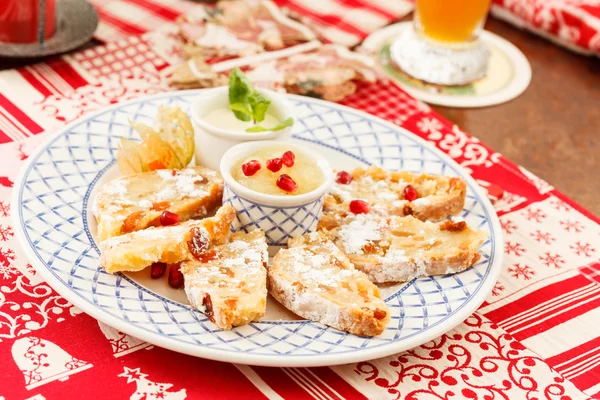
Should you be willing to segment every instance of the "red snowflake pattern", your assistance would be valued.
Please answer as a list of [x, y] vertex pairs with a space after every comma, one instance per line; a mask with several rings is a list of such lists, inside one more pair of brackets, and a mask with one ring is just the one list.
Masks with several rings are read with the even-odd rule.
[[26, 154], [23, 150], [23, 145], [22, 143], [18, 145], [17, 150], [19, 154], [20, 160], [24, 160], [28, 158], [28, 154]]
[[31, 264], [28, 263], [26, 266], [26, 268], [27, 272], [28, 272], [32, 275], [36, 275], [37, 273], [35, 269], [36, 268], [33, 268]]
[[544, 256], [539, 256], [539, 258], [542, 263], [548, 267], [553, 267], [558, 269], [562, 267], [565, 262], [565, 260], [558, 254], [554, 254], [554, 255], [549, 252], [546, 252]]
[[583, 224], [582, 224], [578, 221], [564, 220], [566, 221], [560, 221], [560, 224], [565, 231], [570, 232], [577, 232], [577, 233], [581, 232], [584, 228]]
[[514, 265], [508, 268], [508, 272], [515, 278], [519, 279], [521, 277], [525, 280], [529, 280], [535, 275], [535, 271], [530, 267], [526, 265], [522, 265], [519, 263], [515, 263]]
[[511, 234], [518, 228], [511, 220], [505, 219], [507, 220], [501, 220], [501, 226], [503, 230], [506, 234]]
[[0, 216], [4, 217], [8, 217], [10, 213], [10, 208], [9, 204], [2, 201], [0, 201]]
[[505, 289], [504, 285], [502, 283], [498, 282], [496, 282], [494, 287], [492, 290], [492, 296], [499, 296]]
[[540, 230], [536, 230], [536, 231], [531, 233], [530, 236], [535, 240], [538, 242], [542, 243], [543, 242], [548, 245], [552, 244], [556, 239], [550, 233], [546, 232], [541, 232]]
[[591, 257], [592, 257], [592, 253], [596, 252], [596, 249], [592, 247], [589, 243], [585, 243], [585, 244], [580, 241], [577, 241], [576, 243], [570, 246], [571, 250], [572, 248], [576, 254], [580, 256]]
[[534, 221], [538, 223], [540, 223], [548, 216], [544, 213], [543, 213], [541, 209], [535, 209], [531, 208], [533, 209], [527, 209], [522, 212], [522, 214], [526, 219], [530, 221]]
[[14, 266], [10, 265], [11, 264], [7, 265], [0, 264], [0, 278], [4, 279], [5, 280], [12, 280], [12, 278], [18, 275], [19, 271]]
[[508, 241], [505, 246], [505, 253], [510, 255], [511, 254], [515, 255], [516, 256], [521, 256], [526, 250], [520, 243], [516, 242], [513, 244], [512, 242]]
[[555, 210], [560, 211], [570, 211], [571, 208], [563, 201], [559, 199], [554, 199], [550, 201], [550, 203]]
[[11, 264], [11, 262], [15, 260], [15, 254], [13, 250], [12, 249], [8, 249], [4, 250], [3, 248], [0, 248], [0, 265], [7, 267]]
[[13, 230], [11, 226], [6, 226], [0, 225], [0, 241], [8, 241], [14, 234]]

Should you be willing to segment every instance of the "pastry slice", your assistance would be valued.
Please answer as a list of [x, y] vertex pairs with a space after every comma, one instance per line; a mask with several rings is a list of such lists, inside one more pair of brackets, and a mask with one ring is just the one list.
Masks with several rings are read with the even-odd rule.
[[455, 219], [439, 223], [423, 222], [411, 216], [403, 217], [384, 217], [371, 214], [360, 214], [348, 219], [338, 228], [323, 231], [348, 257], [355, 267], [363, 272], [375, 283], [402, 282], [420, 277], [460, 272], [474, 265], [481, 258], [478, 249], [488, 237], [488, 232], [470, 229], [466, 222]]
[[197, 217], [203, 217], [211, 213], [221, 204], [223, 185], [223, 181], [217, 172], [203, 167], [192, 167], [179, 170], [159, 170], [134, 174], [115, 179], [105, 184], [98, 193], [94, 201], [92, 210], [98, 225], [97, 235], [99, 241], [154, 226], [159, 226], [181, 222]]
[[207, 250], [207, 252], [181, 264], [181, 271], [184, 275], [187, 298], [194, 307], [204, 312], [208, 318], [220, 328], [228, 330], [235, 326], [246, 324], [253, 321], [257, 321], [265, 314], [267, 290], [266, 286], [268, 254], [268, 248], [263, 230], [256, 230], [250, 233], [239, 232], [232, 235], [227, 243]]
[[427, 220], [438, 221], [457, 214], [463, 209], [466, 193], [466, 184], [464, 180], [458, 177], [438, 176], [423, 174], [417, 174], [401, 171], [387, 171], [377, 166], [371, 166], [367, 168], [357, 168], [349, 174], [344, 172], [339, 173], [336, 181], [324, 201], [324, 217], [321, 224], [332, 228], [339, 224], [340, 218], [349, 214], [349, 205], [352, 200], [360, 199], [367, 202], [371, 212], [384, 216], [402, 216], [411, 215], [421, 220]]
[[107, 239], [99, 244], [101, 252], [100, 264], [107, 272], [112, 273], [124, 271], [140, 271], [156, 262], [171, 264], [181, 262], [195, 255], [204, 254], [210, 247], [225, 243], [229, 235], [230, 226], [236, 215], [235, 210], [229, 204], [220, 208], [214, 217], [201, 220], [191, 220], [175, 225], [163, 227], [154, 227]]
[[179, 89], [207, 88], [227, 85], [228, 81], [227, 75], [215, 72], [208, 64], [206, 64], [202, 56], [194, 56], [174, 69], [169, 79], [169, 83]]
[[330, 241], [317, 231], [289, 241], [289, 249], [280, 250], [268, 268], [268, 277], [269, 293], [284, 306], [301, 317], [322, 323], [340, 330], [363, 336], [376, 336], [384, 331], [390, 319], [390, 313], [385, 303], [381, 300], [378, 288], [361, 272], [355, 269], [346, 256]]
[[275, 4], [267, 0], [253, 1], [237, 0], [219, 2], [213, 9], [206, 8], [204, 15], [187, 15], [179, 18], [177, 22], [181, 36], [185, 43], [183, 48], [184, 56], [191, 57], [200, 55], [204, 58], [241, 57], [268, 51], [281, 49], [287, 46], [312, 40], [316, 37], [312, 31], [301, 23], [291, 19], [281, 12]]

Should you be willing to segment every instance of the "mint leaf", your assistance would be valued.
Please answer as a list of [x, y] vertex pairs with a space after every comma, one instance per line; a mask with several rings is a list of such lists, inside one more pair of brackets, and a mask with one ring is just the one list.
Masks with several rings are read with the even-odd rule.
[[246, 121], [250, 121], [253, 119], [252, 116], [252, 112], [250, 108], [245, 104], [241, 103], [233, 103], [229, 105], [231, 109], [239, 120]]
[[232, 108], [232, 110], [237, 118], [243, 121], [248, 121], [254, 117], [248, 101], [248, 96], [255, 90], [249, 79], [244, 75], [238, 67], [231, 72], [229, 79], [229, 99], [230, 107], [235, 104], [237, 104], [236, 109]]
[[248, 97], [248, 101], [253, 114], [254, 122], [261, 122], [263, 121], [268, 108], [271, 102], [267, 99], [258, 91], [254, 90]]
[[293, 125], [294, 121], [294, 119], [290, 117], [283, 121], [282, 121], [274, 127], [272, 128], [267, 128], [260, 126], [256, 126], [246, 129], [247, 132], [258, 132], [273, 131], [277, 131]]

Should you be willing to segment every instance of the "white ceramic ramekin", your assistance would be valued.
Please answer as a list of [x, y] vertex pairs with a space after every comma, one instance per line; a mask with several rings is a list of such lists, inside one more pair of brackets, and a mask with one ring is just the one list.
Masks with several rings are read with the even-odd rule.
[[[191, 115], [195, 133], [195, 157], [196, 163], [216, 170], [219, 168], [222, 157], [227, 150], [239, 143], [273, 139], [282, 139], [291, 137], [291, 127], [287, 127], [281, 130], [251, 133], [243, 131], [220, 129], [204, 121], [204, 116], [214, 110], [221, 108], [229, 108], [228, 87], [224, 86], [212, 90], [208, 93], [202, 95], [192, 104]], [[269, 112], [281, 121], [294, 116], [291, 107], [284, 97], [274, 92], [266, 90], [259, 90], [270, 101]]]
[[[223, 204], [230, 204], [237, 210], [237, 217], [232, 226], [234, 231], [242, 230], [249, 232], [255, 229], [261, 229], [265, 232], [268, 244], [272, 246], [285, 246], [290, 238], [299, 236], [315, 230], [322, 213], [323, 199], [333, 180], [333, 173], [327, 160], [317, 152], [292, 142], [285, 141], [258, 141], [238, 144], [227, 151], [221, 160], [220, 169], [225, 184], [223, 198]], [[241, 160], [260, 149], [272, 146], [285, 147], [294, 152], [304, 154], [313, 159], [316, 164], [323, 172], [324, 180], [322, 184], [314, 190], [304, 194], [293, 196], [282, 196], [259, 193], [244, 186], [234, 180], [231, 173], [233, 166]]]

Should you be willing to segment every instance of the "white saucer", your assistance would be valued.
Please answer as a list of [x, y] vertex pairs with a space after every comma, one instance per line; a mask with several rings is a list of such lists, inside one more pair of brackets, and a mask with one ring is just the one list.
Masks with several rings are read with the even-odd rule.
[[411, 29], [412, 22], [404, 22], [389, 26], [371, 34], [363, 43], [360, 48], [361, 52], [373, 55], [381, 68], [382, 72], [404, 90], [413, 96], [428, 103], [452, 107], [482, 107], [494, 105], [506, 102], [515, 98], [525, 91], [531, 80], [531, 67], [523, 53], [508, 41], [488, 31], [483, 31], [481, 37], [482, 42], [491, 52], [488, 72], [485, 77], [471, 84], [460, 86], [445, 86], [429, 84], [411, 77], [399, 69], [393, 61], [390, 51], [390, 47], [394, 40], [398, 37], [407, 29]]

